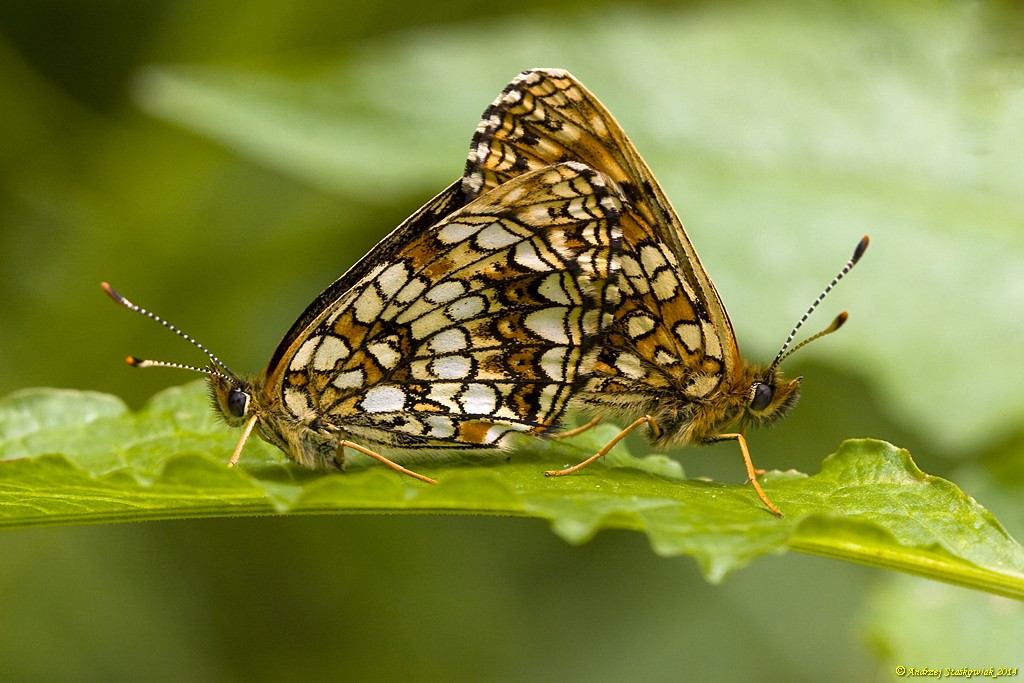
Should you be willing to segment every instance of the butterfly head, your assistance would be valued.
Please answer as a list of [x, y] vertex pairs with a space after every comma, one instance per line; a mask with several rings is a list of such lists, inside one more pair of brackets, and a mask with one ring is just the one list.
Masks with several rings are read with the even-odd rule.
[[257, 405], [253, 398], [253, 389], [249, 382], [230, 375], [225, 374], [212, 367], [208, 367], [204, 370], [209, 373], [209, 391], [212, 404], [229, 426], [240, 427], [250, 420], [256, 412]]
[[798, 402], [801, 377], [790, 380], [785, 379], [781, 371], [770, 367], [756, 380], [750, 385], [747, 403], [745, 407], [745, 419], [759, 425], [769, 425], [783, 418]]

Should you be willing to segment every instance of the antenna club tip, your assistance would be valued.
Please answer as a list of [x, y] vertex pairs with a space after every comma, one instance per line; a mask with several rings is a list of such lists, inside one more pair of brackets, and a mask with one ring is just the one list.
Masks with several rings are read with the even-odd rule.
[[144, 361], [136, 357], [130, 355], [125, 358], [126, 364], [133, 367], [140, 367]]
[[855, 249], [853, 256], [851, 260], [852, 264], [856, 264], [864, 254], [869, 244], [870, 240], [868, 235], [864, 235]]
[[124, 303], [125, 299], [108, 283], [104, 281], [100, 283], [102, 288], [107, 295], [116, 302], [120, 304]]
[[849, 315], [847, 311], [842, 311], [835, 320], [833, 324], [833, 331], [837, 330], [841, 327], [848, 321]]

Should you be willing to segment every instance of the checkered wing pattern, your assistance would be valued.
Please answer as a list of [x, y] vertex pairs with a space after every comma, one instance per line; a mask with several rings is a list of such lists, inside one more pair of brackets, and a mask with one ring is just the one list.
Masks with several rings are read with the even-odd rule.
[[[580, 163], [558, 163], [521, 174], [464, 202], [454, 184], [375, 248], [306, 310], [278, 349], [262, 381], [263, 402], [279, 406], [272, 411], [325, 436], [332, 434], [367, 445], [406, 448], [468, 448], [500, 445], [510, 432], [542, 433], [559, 419], [579, 382], [581, 366], [594, 363], [602, 318], [618, 267], [620, 201], [600, 174]], [[285, 440], [287, 429], [264, 435], [274, 442]], [[259, 428], [275, 432], [274, 423]]]
[[619, 288], [621, 296], [593, 377], [577, 398], [600, 405], [613, 401], [618, 407], [641, 410], [662, 392], [698, 401], [716, 392], [741, 363], [732, 326], [714, 286], [701, 265], [677, 215], [650, 170], [615, 119], [596, 98], [568, 72], [557, 69], [539, 69], [521, 72], [486, 110], [473, 139], [463, 183], [467, 196], [485, 193], [523, 173], [568, 159], [584, 163], [608, 178], [623, 207], [620, 222], [623, 238]]

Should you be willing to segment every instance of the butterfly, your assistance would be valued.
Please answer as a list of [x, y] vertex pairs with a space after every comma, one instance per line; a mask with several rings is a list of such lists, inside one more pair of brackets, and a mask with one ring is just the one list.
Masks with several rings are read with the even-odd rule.
[[736, 440], [740, 447], [749, 479], [763, 503], [776, 515], [782, 515], [760, 487], [744, 435], [747, 426], [770, 424], [782, 418], [797, 402], [801, 378], [785, 379], [778, 365], [805, 343], [838, 329], [847, 319], [845, 311], [826, 329], [786, 353], [799, 328], [832, 287], [852, 268], [867, 248], [868, 237], [862, 239], [849, 262], [803, 316], [771, 364], [749, 363], [740, 353], [730, 318], [668, 198], [619, 124], [597, 98], [569, 73], [559, 69], [535, 69], [522, 72], [510, 83], [484, 113], [473, 139], [462, 184], [468, 197], [485, 194], [527, 172], [569, 160], [583, 163], [605, 177], [621, 203], [622, 250], [611, 324], [604, 328], [601, 349], [582, 386], [574, 395], [571, 408], [598, 415], [591, 425], [609, 414], [634, 419], [609, 445], [577, 466], [546, 473], [555, 476], [577, 471], [607, 453], [621, 438], [645, 423], [655, 447]]
[[582, 380], [581, 369], [595, 363], [600, 329], [611, 321], [606, 307], [618, 266], [620, 202], [601, 175], [581, 164], [566, 161], [523, 173], [488, 192], [466, 197], [461, 180], [453, 183], [387, 236], [308, 306], [279, 344], [262, 374], [252, 379], [238, 376], [202, 345], [160, 317], [130, 302], [104, 282], [103, 289], [119, 304], [155, 320], [196, 346], [210, 361], [203, 367], [128, 357], [128, 364], [138, 367], [174, 367], [206, 373], [214, 406], [228, 424], [244, 431], [229, 463], [235, 465], [252, 430], [304, 467], [339, 471], [346, 465], [346, 449], [356, 450], [402, 473], [432, 484], [435, 480], [412, 471], [374, 450], [380, 448], [405, 450], [494, 448], [505, 446], [513, 433], [541, 434], [557, 423]]

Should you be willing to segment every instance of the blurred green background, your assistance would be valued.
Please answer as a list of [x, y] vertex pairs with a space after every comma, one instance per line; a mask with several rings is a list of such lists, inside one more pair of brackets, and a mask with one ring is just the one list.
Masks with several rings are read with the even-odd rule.
[[[28, 386], [74, 387], [116, 393], [136, 406], [162, 387], [191, 378], [169, 371], [134, 371], [123, 365], [124, 354], [202, 363], [189, 346], [105, 300], [101, 279], [197, 336], [236, 370], [259, 371], [283, 333], [312, 298], [413, 210], [459, 175], [478, 115], [517, 71], [538, 65], [568, 68], [595, 92], [624, 125], [672, 198], [725, 301], [748, 357], [770, 359], [790, 327], [867, 231], [874, 241], [862, 264], [826, 302], [813, 330], [849, 308], [849, 326], [786, 363], [805, 378], [803, 403], [780, 428], [750, 438], [759, 467], [813, 471], [844, 437], [873, 436], [910, 448], [923, 470], [950, 478], [993, 511], [1017, 538], [1024, 538], [1021, 362], [1024, 294], [1024, 17], [1017, 3], [609, 3], [593, 1], [484, 3], [206, 2], [41, 1], [0, 5], [0, 395]], [[211, 521], [6, 532], [0, 536], [0, 675], [5, 680], [384, 680], [794, 680], [890, 680], [895, 666], [1023, 666], [1024, 616], [1018, 603], [832, 561], [794, 555], [760, 561], [716, 587], [706, 584], [690, 559], [658, 559], [638, 534], [605, 532], [584, 547], [568, 547], [535, 521], [471, 518], [348, 517]], [[734, 444], [677, 452], [690, 475], [743, 480]]]

